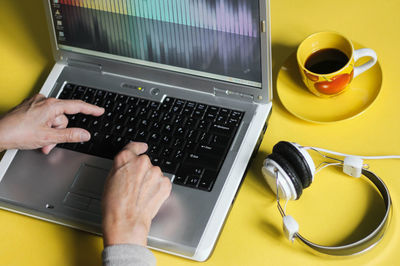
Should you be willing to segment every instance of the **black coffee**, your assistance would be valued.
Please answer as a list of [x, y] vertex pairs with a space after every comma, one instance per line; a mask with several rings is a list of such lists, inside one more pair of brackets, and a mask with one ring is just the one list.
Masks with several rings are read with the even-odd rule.
[[309, 71], [319, 74], [326, 74], [334, 72], [340, 69], [347, 64], [349, 59], [346, 54], [341, 51], [337, 49], [331, 48], [323, 49], [317, 51], [310, 55], [306, 61], [305, 66]]

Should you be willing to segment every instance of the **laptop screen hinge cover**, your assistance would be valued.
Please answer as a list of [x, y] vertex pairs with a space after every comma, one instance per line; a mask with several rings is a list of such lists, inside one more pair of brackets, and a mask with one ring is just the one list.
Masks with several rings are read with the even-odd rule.
[[242, 92], [236, 92], [224, 89], [214, 88], [214, 95], [217, 96], [222, 97], [226, 97], [232, 99], [232, 98], [243, 101], [250, 102], [254, 102], [254, 96], [250, 94], [240, 93]]
[[83, 61], [72, 59], [67, 59], [67, 63], [69, 66], [81, 68], [85, 68], [86, 70], [90, 70], [102, 73], [102, 65], [100, 64], [96, 64]]

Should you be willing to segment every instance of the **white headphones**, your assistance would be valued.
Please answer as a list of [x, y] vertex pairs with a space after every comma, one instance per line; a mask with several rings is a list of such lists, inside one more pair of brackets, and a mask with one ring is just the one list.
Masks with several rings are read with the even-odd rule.
[[[373, 173], [363, 168], [363, 159], [383, 159], [400, 158], [400, 156], [361, 156], [349, 155], [313, 147], [303, 147], [298, 144], [284, 141], [282, 141], [273, 146], [273, 152], [265, 160], [262, 168], [262, 172], [270, 188], [277, 196], [277, 200], [278, 208], [283, 218], [283, 229], [287, 238], [292, 241], [297, 238], [305, 244], [319, 252], [331, 255], [351, 255], [361, 253], [375, 246], [383, 236], [385, 230], [390, 220], [391, 208], [391, 200], [389, 192], [383, 181]], [[376, 229], [364, 238], [352, 243], [341, 246], [324, 246], [313, 243], [307, 240], [298, 233], [299, 226], [292, 216], [286, 214], [279, 201], [282, 198], [288, 200], [295, 200], [299, 199], [304, 189], [310, 186], [313, 181], [316, 170], [313, 160], [307, 150], [310, 149], [319, 152], [322, 156], [341, 162], [325, 165], [343, 165], [343, 171], [347, 174], [354, 177], [359, 177], [363, 175], [373, 183], [380, 193], [385, 203], [385, 214], [382, 220]], [[345, 157], [343, 161], [324, 155], [321, 152]]]

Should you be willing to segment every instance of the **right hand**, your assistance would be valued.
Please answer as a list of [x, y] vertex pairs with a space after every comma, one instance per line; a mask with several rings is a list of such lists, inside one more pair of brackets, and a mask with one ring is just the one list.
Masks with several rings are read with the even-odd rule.
[[147, 245], [147, 236], [149, 232], [152, 219], [154, 218], [164, 201], [169, 197], [172, 186], [170, 180], [163, 175], [160, 168], [152, 165], [148, 156], [143, 154], [147, 149], [147, 144], [143, 143], [130, 143], [115, 157], [113, 167], [106, 181], [105, 186], [102, 203], [103, 217], [103, 236], [104, 246], [119, 244], [130, 244]]

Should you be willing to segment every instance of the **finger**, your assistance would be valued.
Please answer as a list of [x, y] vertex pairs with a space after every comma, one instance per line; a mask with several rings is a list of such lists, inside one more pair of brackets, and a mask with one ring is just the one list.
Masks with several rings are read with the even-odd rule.
[[72, 114], [81, 113], [95, 116], [99, 116], [103, 114], [105, 110], [104, 108], [84, 102], [80, 100], [58, 100], [56, 106], [57, 115], [58, 114]]
[[47, 155], [48, 154], [49, 154], [52, 149], [57, 145], [55, 144], [50, 144], [52, 145], [48, 145], [42, 148], [42, 152]]
[[[55, 118], [51, 126], [51, 127], [56, 128], [66, 128], [68, 124], [68, 120], [66, 116], [64, 115], [60, 115]], [[42, 152], [45, 154], [49, 154], [52, 149], [57, 145], [55, 144], [50, 144], [52, 145], [48, 145], [42, 148]]]
[[146, 152], [148, 148], [148, 145], [146, 143], [140, 142], [131, 142], [125, 146], [124, 149], [127, 149], [134, 153], [136, 155], [140, 155]]
[[63, 114], [64, 115], [60, 115], [56, 117], [52, 123], [51, 127], [56, 128], [66, 128], [68, 124], [68, 118]]
[[87, 130], [79, 128], [61, 128], [59, 129], [53, 128], [46, 131], [46, 138], [50, 144], [64, 143], [85, 142], [89, 140], [90, 140], [90, 134]]

